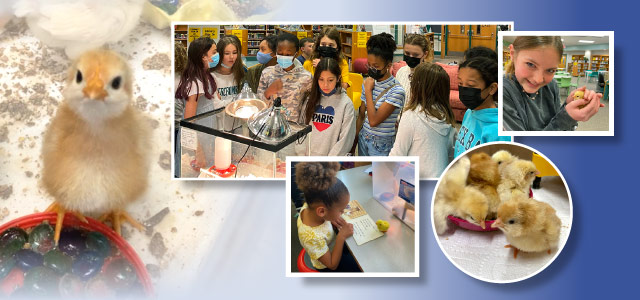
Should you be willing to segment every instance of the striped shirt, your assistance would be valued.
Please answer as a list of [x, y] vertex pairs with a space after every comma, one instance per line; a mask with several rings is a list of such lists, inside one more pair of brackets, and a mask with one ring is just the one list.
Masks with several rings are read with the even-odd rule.
[[[387, 91], [375, 104], [375, 108], [378, 109], [385, 102], [395, 106], [395, 108], [391, 115], [376, 127], [371, 127], [366, 112], [365, 113], [365, 120], [363, 125], [363, 129], [372, 134], [378, 136], [383, 136], [387, 137], [395, 135], [396, 131], [395, 125], [399, 115], [404, 105], [405, 95], [405, 91], [396, 79], [392, 76], [384, 81], [376, 81], [374, 87], [372, 100], [375, 101], [379, 94], [383, 92], [388, 88], [394, 85], [396, 85]], [[366, 105], [365, 93], [363, 91], [361, 98], [363, 105]], [[362, 90], [364, 91], [364, 83]]]

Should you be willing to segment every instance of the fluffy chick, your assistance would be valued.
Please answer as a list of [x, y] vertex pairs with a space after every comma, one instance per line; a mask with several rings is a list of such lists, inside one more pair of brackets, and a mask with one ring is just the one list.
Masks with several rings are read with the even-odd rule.
[[518, 157], [513, 155], [509, 152], [505, 150], [501, 150], [496, 152], [492, 155], [492, 160], [494, 160], [498, 165], [499, 173], [502, 175], [506, 166], [515, 161], [519, 159]]
[[548, 204], [520, 195], [501, 204], [498, 210], [498, 219], [492, 224], [492, 228], [498, 228], [503, 231], [507, 239], [510, 244], [505, 247], [514, 249], [514, 258], [516, 258], [519, 250], [527, 252], [537, 252], [546, 251], [550, 254], [552, 248], [558, 247], [561, 225], [561, 221], [557, 215], [555, 209]]
[[448, 227], [447, 216], [452, 215], [465, 219], [469, 222], [485, 228], [485, 221], [488, 211], [488, 204], [486, 196], [476, 188], [466, 185], [468, 175], [470, 168], [470, 161], [468, 157], [463, 157], [442, 176], [439, 184], [434, 201], [434, 209], [433, 216], [437, 234], [442, 234], [447, 231]]
[[470, 156], [470, 167], [467, 184], [478, 189], [480, 191], [486, 196], [488, 203], [488, 212], [487, 219], [492, 220], [496, 218], [497, 210], [500, 203], [500, 199], [497, 190], [497, 188], [500, 182], [500, 175], [497, 162], [493, 160], [487, 153], [479, 152]]
[[65, 212], [70, 211], [84, 221], [83, 214], [103, 214], [102, 220], [112, 214], [112, 223], [116, 232], [120, 233], [121, 221], [127, 221], [140, 229], [144, 228], [123, 210], [127, 204], [139, 198], [147, 188], [149, 164], [146, 155], [150, 148], [150, 129], [144, 117], [131, 105], [133, 76], [124, 59], [112, 51], [96, 50], [85, 53], [73, 63], [69, 71], [63, 93], [64, 99], [61, 103], [44, 136], [42, 152], [43, 160], [42, 182], [46, 191], [54, 198], [54, 203], [46, 210], [58, 213], [55, 238], [57, 243]]
[[525, 160], [518, 159], [504, 166], [503, 172], [501, 174], [501, 181], [497, 188], [501, 203], [502, 202], [506, 201], [517, 195], [523, 195], [528, 196], [530, 188], [536, 176], [539, 172], [533, 162]]

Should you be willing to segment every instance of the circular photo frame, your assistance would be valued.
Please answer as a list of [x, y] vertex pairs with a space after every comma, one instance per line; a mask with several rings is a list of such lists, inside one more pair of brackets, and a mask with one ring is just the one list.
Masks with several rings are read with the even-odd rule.
[[494, 142], [481, 145], [467, 151], [458, 157], [447, 167], [436, 185], [431, 205], [433, 231], [439, 246], [445, 255], [455, 266], [466, 274], [479, 280], [494, 283], [510, 283], [525, 280], [543, 271], [557, 258], [568, 240], [573, 220], [573, 208], [570, 191], [562, 174], [548, 158], [533, 148], [522, 144], [510, 142]]

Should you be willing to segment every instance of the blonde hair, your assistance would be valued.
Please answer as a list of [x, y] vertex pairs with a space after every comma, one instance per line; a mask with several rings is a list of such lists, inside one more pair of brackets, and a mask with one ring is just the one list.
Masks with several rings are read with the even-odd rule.
[[[532, 49], [541, 47], [546, 46], [552, 46], [558, 53], [559, 57], [562, 57], [564, 49], [564, 47], [560, 36], [518, 36], [512, 44], [514, 49], [515, 53], [519, 52], [521, 50]], [[512, 75], [514, 74], [515, 70], [513, 63], [513, 56], [505, 67], [505, 74]]]
[[425, 54], [424, 61], [431, 62], [434, 58], [433, 53], [429, 50], [431, 50], [430, 43], [426, 38], [424, 35], [413, 33], [407, 35], [404, 41], [404, 45], [408, 44], [418, 46], [422, 49]]

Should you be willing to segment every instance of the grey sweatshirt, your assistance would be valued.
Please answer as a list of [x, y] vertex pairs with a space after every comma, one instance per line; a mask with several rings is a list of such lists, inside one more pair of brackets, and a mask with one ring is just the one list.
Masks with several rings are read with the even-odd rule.
[[573, 130], [577, 125], [577, 121], [573, 120], [568, 114], [565, 108], [565, 103], [559, 96], [558, 86], [555, 79], [545, 86], [539, 89], [539, 92], [532, 101], [529, 94], [525, 93], [515, 77], [507, 75], [503, 77], [503, 122], [504, 130], [509, 131], [562, 131]]
[[[310, 139], [310, 156], [345, 156], [350, 150], [354, 141], [356, 129], [355, 109], [351, 100], [343, 90], [340, 94], [337, 92], [330, 96], [321, 96], [319, 105], [317, 105], [311, 121], [307, 123], [312, 125], [312, 131], [308, 136]], [[306, 143], [296, 145], [296, 151], [298, 155], [306, 155]], [[307, 104], [305, 102], [298, 122], [302, 123]]]
[[455, 137], [457, 133], [454, 127], [443, 121], [427, 115], [419, 107], [415, 110], [410, 110], [404, 111], [401, 117], [394, 145], [390, 152], [389, 156], [419, 156], [420, 160], [420, 179], [439, 177], [453, 157]]

